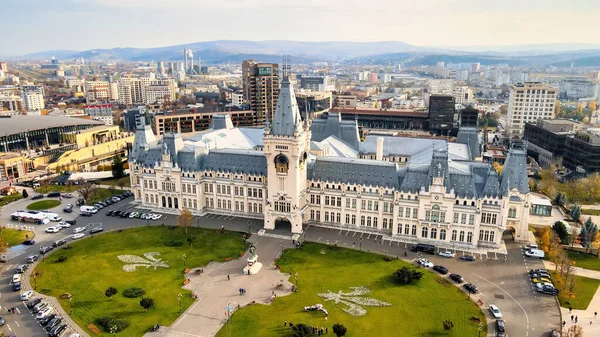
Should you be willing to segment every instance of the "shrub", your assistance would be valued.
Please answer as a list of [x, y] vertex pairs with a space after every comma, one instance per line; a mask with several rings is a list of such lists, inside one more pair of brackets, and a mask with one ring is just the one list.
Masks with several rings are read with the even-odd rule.
[[65, 262], [67, 260], [67, 256], [62, 255], [58, 257], [58, 262]]
[[22, 194], [23, 198], [28, 198], [28, 193], [24, 188]]
[[401, 282], [405, 284], [410, 284], [415, 282], [421, 279], [423, 275], [423, 273], [417, 270], [411, 268], [405, 267], [403, 267], [393, 273], [394, 276]]
[[122, 331], [128, 327], [129, 326], [129, 322], [125, 320], [121, 319], [117, 319], [110, 315], [106, 315], [108, 316], [103, 316], [97, 319], [96, 323], [100, 326], [107, 332], [111, 332], [111, 328], [112, 330], [113, 328], [112, 332], [116, 333]]
[[170, 239], [165, 242], [165, 245], [169, 247], [179, 247], [184, 245], [184, 240], [180, 239]]
[[114, 287], [111, 286], [106, 289], [105, 294], [106, 297], [110, 298], [114, 295], [118, 293], [118, 290]]
[[448, 331], [453, 329], [454, 325], [452, 321], [448, 320], [444, 320], [446, 321], [443, 321], [443, 324], [444, 330], [448, 330]]
[[305, 337], [310, 335], [314, 335], [312, 329], [307, 325], [302, 323], [298, 323], [300, 324], [297, 324], [292, 327], [293, 335], [295, 337]]
[[97, 335], [101, 334], [101, 332], [96, 325], [92, 324], [90, 324], [86, 327], [94, 334]]
[[123, 292], [123, 296], [130, 298], [134, 298], [142, 296], [146, 293], [144, 289], [135, 287], [133, 288], [129, 288], [124, 290]]
[[148, 297], [144, 297], [140, 300], [140, 304], [146, 311], [153, 306], [154, 306], [154, 301], [152, 298]]
[[345, 335], [347, 333], [347, 329], [344, 325], [337, 323], [335, 324], [334, 324], [332, 328], [333, 332], [337, 337], [341, 337]]

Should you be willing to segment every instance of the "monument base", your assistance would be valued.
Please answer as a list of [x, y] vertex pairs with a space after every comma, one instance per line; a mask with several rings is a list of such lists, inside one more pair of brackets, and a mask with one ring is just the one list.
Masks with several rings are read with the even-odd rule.
[[248, 266], [248, 264], [243, 270], [245, 275], [252, 275], [258, 273], [259, 271], [262, 267], [262, 263], [258, 262], [255, 262], [252, 266]]

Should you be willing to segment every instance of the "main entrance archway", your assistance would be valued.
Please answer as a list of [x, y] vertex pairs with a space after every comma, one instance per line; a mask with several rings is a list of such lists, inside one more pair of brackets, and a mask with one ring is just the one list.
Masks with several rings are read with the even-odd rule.
[[292, 225], [290, 221], [286, 218], [284, 218], [283, 217], [275, 220], [275, 228], [273, 228], [277, 231], [284, 231], [288, 233], [291, 232], [292, 228]]

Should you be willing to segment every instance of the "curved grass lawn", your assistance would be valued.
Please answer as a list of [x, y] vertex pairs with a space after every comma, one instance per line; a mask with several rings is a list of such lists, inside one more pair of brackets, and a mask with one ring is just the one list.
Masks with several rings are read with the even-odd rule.
[[7, 228], [0, 229], [0, 234], [9, 247], [15, 246], [20, 244], [27, 239], [33, 239], [35, 235], [30, 231], [22, 230]]
[[[328, 327], [331, 337], [333, 324], [340, 323], [348, 328], [347, 337], [375, 336], [379, 337], [394, 336], [410, 337], [435, 336], [477, 336], [478, 324], [469, 319], [475, 316], [485, 323], [485, 317], [477, 306], [467, 299], [467, 295], [445, 280], [430, 272], [424, 270], [424, 277], [415, 285], [401, 285], [393, 278], [392, 273], [408, 263], [399, 260], [387, 261], [380, 255], [347, 249], [308, 243], [298, 250], [287, 250], [278, 261], [282, 272], [298, 274], [299, 292], [290, 295], [279, 297], [270, 305], [255, 305], [244, 308], [234, 313], [231, 322], [220, 330], [216, 337], [241, 336], [281, 337], [292, 336], [290, 328], [284, 326], [284, 321], [307, 324], [311, 326]], [[365, 286], [371, 289], [371, 293], [366, 296], [392, 303], [391, 307], [363, 307], [368, 311], [364, 316], [354, 317], [341, 310], [347, 307], [342, 303], [336, 304], [317, 296], [317, 293], [338, 292], [350, 292], [349, 287]], [[304, 312], [303, 307], [321, 303], [329, 311], [328, 321], [320, 311]], [[448, 319], [454, 323], [454, 328], [450, 333], [443, 330], [443, 321]], [[481, 331], [488, 331], [484, 325]], [[289, 280], [294, 283], [294, 276]]]
[[25, 207], [29, 210], [44, 210], [48, 209], [53, 208], [60, 205], [62, 203], [58, 200], [41, 200], [43, 201], [39, 201], [31, 203]]
[[[112, 336], [107, 332], [97, 335], [91, 334], [88, 326], [96, 321], [100, 316], [108, 315], [127, 320], [131, 325], [127, 328], [116, 336], [142, 336], [153, 324], [170, 325], [180, 315], [177, 294], [183, 293], [183, 310], [193, 303], [190, 292], [180, 289], [184, 280], [182, 255], [186, 253], [186, 264], [188, 268], [204, 266], [211, 261], [222, 261], [229, 257], [236, 258], [246, 247], [241, 233], [229, 232], [222, 234], [216, 231], [189, 227], [189, 235], [196, 238], [191, 249], [187, 243], [184, 231], [180, 228], [161, 227], [142, 227], [99, 235], [71, 243], [72, 248], [63, 248], [53, 253], [36, 267], [35, 272], [39, 273], [37, 280], [37, 291], [58, 298], [63, 308], [69, 312], [69, 300], [60, 299], [61, 294], [68, 293], [72, 295], [73, 314], [71, 316], [81, 328], [94, 336]], [[159, 252], [162, 260], [167, 262], [170, 268], [139, 268], [133, 272], [125, 272], [122, 268], [126, 263], [117, 259], [117, 255], [134, 255], [142, 257], [147, 252]], [[131, 287], [141, 287], [147, 292], [145, 296], [154, 298], [155, 304], [147, 313], [139, 304], [140, 298], [127, 298], [122, 295], [123, 291]], [[111, 286], [116, 287], [120, 291], [109, 300], [105, 295], [105, 290]], [[67, 256], [67, 261], [60, 263], [57, 258], [62, 255]], [[186, 243], [177, 247], [170, 246], [175, 242]]]

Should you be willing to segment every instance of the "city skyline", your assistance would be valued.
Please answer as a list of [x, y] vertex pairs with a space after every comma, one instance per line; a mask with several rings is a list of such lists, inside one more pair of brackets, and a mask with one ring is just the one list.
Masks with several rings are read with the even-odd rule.
[[[402, 41], [411, 45], [475, 50], [480, 46], [499, 46], [558, 44], [589, 44], [595, 48], [599, 42], [597, 36], [591, 28], [595, 18], [600, 14], [600, 6], [594, 0], [584, 0], [565, 2], [535, 0], [524, 2], [513, 0], [486, 4], [473, 0], [457, 0], [453, 1], [431, 0], [419, 2], [375, 0], [368, 3], [356, 1], [289, 1], [285, 3], [272, 0], [234, 0], [223, 3], [211, 0], [199, 2], [190, 0], [173, 0], [168, 2], [153, 0], [59, 0], [50, 2], [39, 0], [26, 1], [7, 0], [4, 8], [11, 13], [0, 25], [0, 29], [13, 32], [5, 36], [0, 55], [9, 56], [52, 50], [80, 50], [122, 47], [149, 48], [223, 39], [260, 41], [271, 40], [372, 42], [377, 41]], [[522, 34], [523, 31], [541, 31], [545, 34]], [[266, 15], [270, 20], [258, 20]]]

